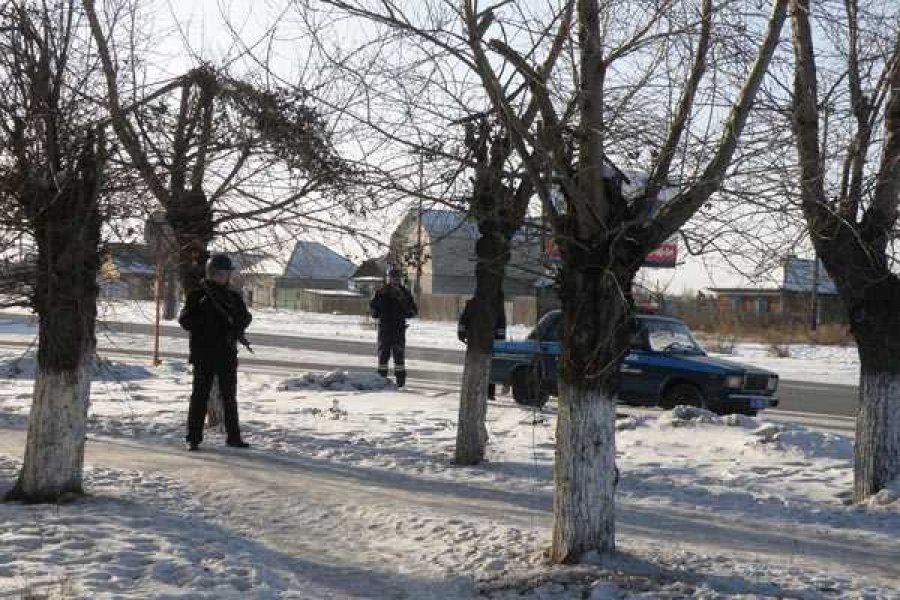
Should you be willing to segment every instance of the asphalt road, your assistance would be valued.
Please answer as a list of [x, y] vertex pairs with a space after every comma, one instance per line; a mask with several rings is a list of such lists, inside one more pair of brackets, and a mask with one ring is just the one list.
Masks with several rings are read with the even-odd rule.
[[[782, 380], [778, 393], [780, 400], [779, 410], [812, 414], [847, 416], [856, 416], [857, 388], [853, 386]], [[371, 342], [364, 342], [258, 333], [252, 333], [251, 338], [253, 345], [364, 356], [374, 356], [375, 350]], [[464, 352], [458, 350], [417, 347], [407, 347], [407, 359], [455, 365], [462, 365]], [[299, 368], [314, 370], [329, 370], [334, 368], [334, 364], [263, 359], [249, 357], [242, 359], [242, 364], [268, 367]], [[99, 323], [100, 331], [125, 334], [152, 335], [153, 327], [147, 324], [115, 322]], [[451, 383], [458, 379], [458, 374], [449, 373], [439, 370], [417, 370], [411, 376], [428, 381]], [[177, 326], [163, 325], [161, 334], [166, 337], [186, 338], [186, 332]], [[115, 353], [138, 356], [146, 356], [145, 350], [115, 348]], [[17, 321], [26, 321], [25, 316], [0, 313], [0, 318]], [[168, 358], [184, 358], [183, 354], [170, 352], [161, 354]], [[101, 337], [101, 351], [104, 350]]]

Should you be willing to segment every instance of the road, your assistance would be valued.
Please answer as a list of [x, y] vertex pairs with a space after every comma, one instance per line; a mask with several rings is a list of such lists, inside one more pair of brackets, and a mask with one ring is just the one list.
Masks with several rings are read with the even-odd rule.
[[[778, 410], [793, 413], [850, 417], [856, 416], [857, 388], [853, 386], [782, 380], [779, 389], [780, 406]], [[253, 333], [252, 340], [256, 346], [260, 346], [373, 357], [374, 353], [373, 343], [344, 340], [291, 336], [261, 333]], [[407, 360], [456, 365], [461, 365], [463, 361], [463, 352], [459, 350], [421, 347], [407, 347]], [[242, 364], [272, 367], [299, 368], [314, 370], [330, 370], [334, 368], [333, 364], [250, 358], [242, 359]], [[139, 323], [105, 322], [99, 326], [105, 331], [112, 333], [140, 335], [153, 335], [153, 325]], [[415, 375], [418, 379], [447, 383], [458, 380], [458, 375], [435, 369], [417, 369]], [[186, 338], [186, 332], [179, 327], [164, 325], [161, 330], [163, 337]], [[116, 353], [145, 356], [145, 350], [115, 348]], [[27, 318], [21, 315], [0, 313], [0, 318], [24, 322]], [[165, 358], [183, 358], [183, 353], [163, 352]], [[104, 348], [101, 341], [101, 351], [114, 351], [110, 348]]]

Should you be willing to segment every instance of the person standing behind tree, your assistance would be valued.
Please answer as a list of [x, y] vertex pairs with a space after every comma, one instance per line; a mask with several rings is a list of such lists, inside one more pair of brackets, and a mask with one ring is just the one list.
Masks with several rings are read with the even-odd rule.
[[[467, 344], [470, 332], [473, 304], [475, 300], [474, 297], [466, 301], [464, 308], [458, 320], [458, 338], [462, 343]], [[501, 341], [506, 339], [506, 321], [503, 292], [500, 292], [497, 299], [495, 328], [494, 326], [493, 339], [497, 341]], [[496, 396], [496, 385], [491, 382], [488, 386], [488, 398], [493, 400]]]
[[393, 355], [394, 371], [397, 387], [404, 387], [406, 380], [405, 354], [407, 319], [417, 316], [417, 307], [410, 291], [402, 285], [400, 269], [392, 265], [388, 270], [387, 281], [382, 287], [378, 289], [370, 303], [372, 317], [378, 320], [378, 374], [387, 378], [389, 371], [389, 361]]
[[190, 451], [196, 451], [203, 438], [203, 428], [207, 410], [207, 405], [214, 378], [217, 378], [222, 399], [224, 423], [227, 434], [227, 446], [246, 449], [250, 445], [242, 440], [239, 424], [236, 395], [237, 387], [237, 342], [244, 339], [244, 334], [252, 319], [240, 293], [228, 286], [234, 269], [231, 259], [225, 255], [215, 255], [209, 261], [206, 268], [206, 279], [202, 281], [200, 287], [189, 294], [179, 318], [180, 325], [190, 333], [189, 348], [189, 361], [193, 366], [193, 386], [189, 409], [186, 441]]

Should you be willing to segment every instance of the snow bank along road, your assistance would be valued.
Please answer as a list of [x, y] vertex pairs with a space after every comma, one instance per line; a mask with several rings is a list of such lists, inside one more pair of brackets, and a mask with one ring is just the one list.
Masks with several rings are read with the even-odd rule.
[[[827, 384], [805, 381], [781, 380], [779, 394], [781, 403], [777, 412], [850, 417], [855, 416], [857, 400], [857, 390], [855, 386]], [[374, 354], [374, 345], [370, 342], [270, 334], [266, 333], [252, 333], [253, 342], [258, 347], [276, 348], [330, 353], [371, 358]], [[420, 361], [432, 363], [430, 368], [414, 369], [414, 375], [420, 379], [448, 383], [459, 381], [459, 375], [436, 367], [441, 364], [458, 366], [462, 364], [463, 352], [459, 350], [440, 348], [408, 347], [407, 357], [409, 361]], [[312, 360], [298, 361], [272, 359], [244, 358], [241, 362], [245, 365], [259, 364], [267, 366], [329, 370], [341, 366]], [[106, 322], [101, 326], [109, 333], [132, 335], [152, 335], [153, 327], [145, 323], [123, 322]], [[186, 333], [181, 328], [166, 325], [161, 328], [161, 335], [170, 338], [186, 338]], [[0, 318], [24, 323], [28, 318], [22, 315], [0, 313]], [[101, 339], [101, 351], [125, 352], [120, 348], [104, 347]], [[182, 357], [182, 353], [169, 351], [163, 355], [171, 358]], [[130, 352], [137, 357], [147, 352], [135, 349]], [[8, 345], [0, 335], [0, 343]]]

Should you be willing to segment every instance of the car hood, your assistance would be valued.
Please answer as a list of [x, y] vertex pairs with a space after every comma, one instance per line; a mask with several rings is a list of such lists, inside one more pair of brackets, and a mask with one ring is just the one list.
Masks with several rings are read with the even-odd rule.
[[733, 361], [705, 355], [696, 355], [672, 353], [668, 357], [690, 364], [701, 366], [705, 369], [710, 370], [718, 370], [732, 372], [748, 372], [775, 374], [769, 370]]

